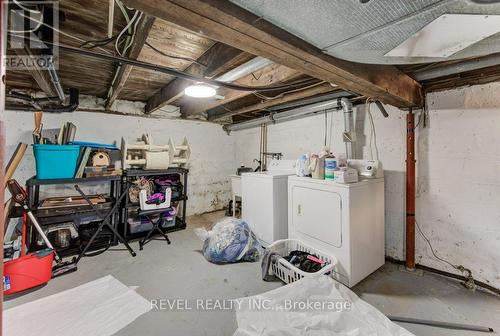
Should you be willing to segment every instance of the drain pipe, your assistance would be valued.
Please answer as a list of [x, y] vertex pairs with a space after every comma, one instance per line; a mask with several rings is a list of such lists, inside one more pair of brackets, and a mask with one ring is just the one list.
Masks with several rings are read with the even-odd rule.
[[51, 60], [49, 67], [48, 68], [48, 72], [50, 76], [52, 82], [55, 88], [55, 90], [59, 99], [61, 103], [64, 102], [65, 98], [64, 91], [62, 87], [60, 82], [59, 77], [55, 69], [54, 65]]
[[355, 137], [353, 115], [353, 110], [351, 101], [347, 98], [343, 97], [338, 99], [338, 103], [342, 108], [344, 115], [344, 126], [343, 139], [345, 143], [347, 159], [354, 159], [353, 147], [352, 143], [356, 141]]
[[415, 270], [415, 197], [416, 199], [415, 190], [415, 161], [415, 120], [412, 108], [410, 108], [407, 117], [407, 147], [406, 170], [406, 268], [409, 270]]
[[[79, 90], [71, 88], [69, 98], [69, 105], [63, 105], [54, 107], [32, 106], [6, 106], [5, 108], [6, 110], [21, 111], [28, 111], [33, 112], [40, 111], [50, 113], [57, 113], [74, 112], [78, 108], [79, 104]], [[40, 102], [45, 100], [50, 101], [51, 97], [48, 98], [40, 98]], [[15, 98], [20, 99], [20, 95]], [[27, 100], [27, 101], [31, 102], [31, 100]]]

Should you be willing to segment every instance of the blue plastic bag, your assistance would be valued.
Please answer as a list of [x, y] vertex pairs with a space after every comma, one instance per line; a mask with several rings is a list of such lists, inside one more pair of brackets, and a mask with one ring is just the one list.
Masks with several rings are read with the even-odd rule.
[[239, 219], [228, 217], [216, 223], [210, 231], [203, 229], [195, 229], [195, 233], [204, 241], [203, 248], [203, 254], [208, 261], [219, 264], [224, 263], [232, 263], [240, 260], [254, 262], [260, 259], [262, 249], [258, 241], [255, 236], [251, 231], [247, 223]]

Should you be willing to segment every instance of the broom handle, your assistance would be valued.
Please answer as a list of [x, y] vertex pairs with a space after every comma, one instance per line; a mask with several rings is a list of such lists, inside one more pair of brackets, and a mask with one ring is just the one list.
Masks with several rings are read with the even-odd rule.
[[54, 251], [54, 256], [56, 260], [56, 261], [60, 261], [60, 259], [55, 250], [53, 246], [43, 231], [39, 224], [37, 220], [29, 208], [25, 205], [24, 204], [24, 209], [25, 209], [28, 216], [38, 232], [44, 241], [47, 246], [48, 247]]

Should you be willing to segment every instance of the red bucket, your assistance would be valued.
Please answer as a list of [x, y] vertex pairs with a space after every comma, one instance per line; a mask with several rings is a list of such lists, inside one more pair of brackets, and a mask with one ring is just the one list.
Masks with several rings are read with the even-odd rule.
[[44, 249], [18, 258], [4, 263], [4, 277], [3, 281], [4, 287], [4, 294], [8, 295], [12, 294], [47, 283], [52, 278], [52, 266], [54, 254], [52, 249]]

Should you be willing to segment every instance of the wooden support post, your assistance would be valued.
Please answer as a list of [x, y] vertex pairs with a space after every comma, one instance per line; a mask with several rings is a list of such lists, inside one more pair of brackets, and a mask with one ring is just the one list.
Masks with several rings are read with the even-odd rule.
[[416, 183], [415, 172], [415, 118], [411, 107], [407, 116], [407, 147], [406, 170], [406, 268], [412, 271], [415, 267], [415, 202], [416, 192], [415, 187]]

